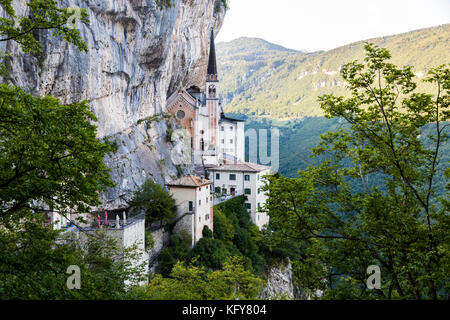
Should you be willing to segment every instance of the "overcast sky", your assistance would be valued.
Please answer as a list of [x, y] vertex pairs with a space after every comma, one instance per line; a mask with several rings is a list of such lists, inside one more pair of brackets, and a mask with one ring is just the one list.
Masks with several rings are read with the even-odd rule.
[[357, 41], [382, 36], [396, 34], [422, 28], [450, 23], [450, 0], [229, 0], [230, 8], [226, 15], [223, 27], [219, 33], [216, 41], [229, 41], [243, 36], [260, 38], [292, 49], [312, 51], [321, 50], [327, 50]]

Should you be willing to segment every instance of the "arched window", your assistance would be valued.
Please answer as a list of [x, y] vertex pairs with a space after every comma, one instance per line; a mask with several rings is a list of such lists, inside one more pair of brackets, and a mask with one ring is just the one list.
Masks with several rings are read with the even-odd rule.
[[214, 98], [216, 95], [216, 89], [214, 85], [210, 85], [208, 91], [210, 97]]

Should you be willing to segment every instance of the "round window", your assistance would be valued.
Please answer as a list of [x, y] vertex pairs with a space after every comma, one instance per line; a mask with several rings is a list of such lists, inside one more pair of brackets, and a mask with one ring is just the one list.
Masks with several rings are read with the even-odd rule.
[[176, 115], [177, 115], [177, 118], [181, 120], [182, 119], [185, 117], [185, 112], [183, 110], [179, 110]]

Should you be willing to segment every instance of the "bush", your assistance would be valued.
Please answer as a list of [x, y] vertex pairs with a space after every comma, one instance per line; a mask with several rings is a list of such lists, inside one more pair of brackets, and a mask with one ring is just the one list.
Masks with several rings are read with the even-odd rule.
[[158, 265], [155, 272], [162, 274], [164, 276], [169, 276], [174, 265], [179, 261], [188, 261], [190, 254], [190, 243], [188, 235], [184, 234], [178, 235], [175, 234], [170, 237], [170, 241], [169, 246], [162, 250], [158, 260]]
[[149, 225], [156, 221], [166, 222], [169, 223], [174, 217], [177, 210], [176, 203], [172, 196], [158, 184], [150, 179], [148, 179], [136, 192], [133, 199], [130, 204], [134, 211], [145, 210], [146, 220], [146, 224]]

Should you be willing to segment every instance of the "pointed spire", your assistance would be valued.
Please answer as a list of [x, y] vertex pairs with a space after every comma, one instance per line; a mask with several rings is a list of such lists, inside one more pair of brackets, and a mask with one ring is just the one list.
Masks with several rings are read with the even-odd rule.
[[207, 79], [210, 80], [217, 81], [217, 74], [216, 55], [215, 50], [214, 33], [213, 29], [211, 30], [210, 47], [209, 58], [207, 74]]

